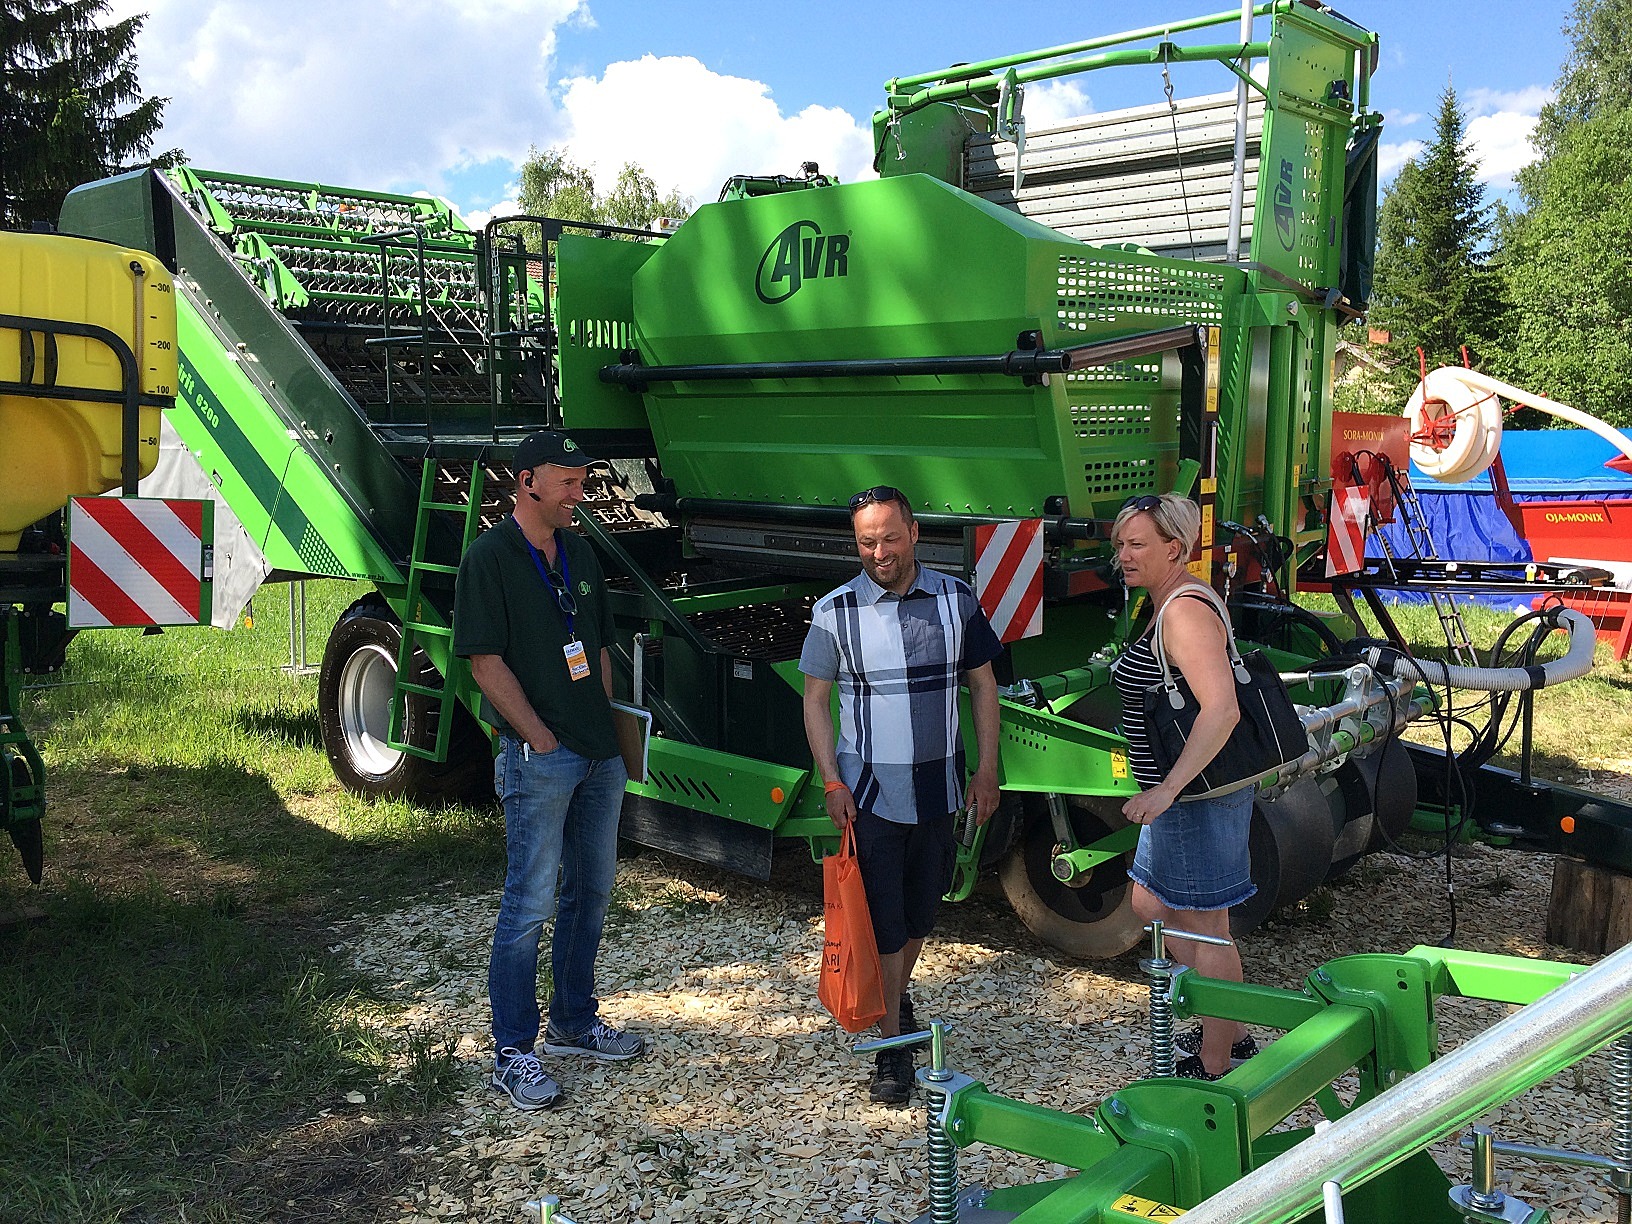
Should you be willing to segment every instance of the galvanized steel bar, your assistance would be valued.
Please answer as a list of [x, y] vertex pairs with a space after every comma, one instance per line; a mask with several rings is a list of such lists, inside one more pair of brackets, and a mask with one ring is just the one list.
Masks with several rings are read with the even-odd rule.
[[1346, 1188], [1368, 1181], [1503, 1100], [1509, 1099], [1616, 1038], [1632, 1020], [1632, 948], [1630, 944], [1456, 1050], [1189, 1211], [1185, 1224], [1285, 1224], [1320, 1206], [1325, 1181], [1338, 1179]]
[[[1538, 1162], [1613, 1171], [1619, 1166], [1613, 1157], [1552, 1147], [1497, 1140], [1493, 1140], [1492, 1147], [1494, 1153], [1501, 1156], [1511, 1156]], [[1473, 1149], [1474, 1138], [1469, 1135], [1462, 1138], [1460, 1145], [1464, 1150]]]
[[[1245, 183], [1249, 101], [1248, 79], [1252, 59], [1243, 53], [1239, 66], [1241, 71], [1237, 83], [1233, 159], [1229, 205], [1226, 259], [1232, 263], [1239, 262]], [[1241, 40], [1244, 48], [1251, 42], [1254, 20], [1254, 8], [1252, 0], [1242, 0], [1241, 19]]]

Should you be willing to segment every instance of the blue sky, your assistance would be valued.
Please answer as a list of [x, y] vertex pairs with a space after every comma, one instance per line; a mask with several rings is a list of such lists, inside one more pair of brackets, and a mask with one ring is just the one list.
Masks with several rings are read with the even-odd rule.
[[[114, 12], [150, 14], [138, 45], [144, 89], [172, 98], [158, 148], [180, 145], [200, 166], [256, 174], [443, 195], [476, 220], [513, 197], [516, 168], [530, 146], [559, 145], [609, 182], [624, 161], [639, 161], [659, 182], [705, 202], [730, 173], [793, 173], [807, 158], [848, 180], [868, 173], [870, 116], [889, 77], [1229, 9], [1227, 3], [1128, 4], [946, 0], [934, 4], [723, 0], [278, 0], [112, 0]], [[1561, 32], [1568, 0], [1468, 4], [1437, 0], [1344, 0], [1339, 10], [1381, 35], [1383, 52], [1372, 103], [1386, 113], [1385, 174], [1429, 139], [1438, 96], [1450, 80], [1470, 112], [1469, 134], [1493, 195], [1505, 191], [1530, 154], [1526, 139], [1568, 48]], [[1157, 69], [1099, 71], [1027, 93], [1027, 114], [1034, 128], [1054, 117], [1161, 100]], [[1175, 82], [1180, 95], [1230, 90], [1234, 80], [1216, 68], [1197, 68]]]

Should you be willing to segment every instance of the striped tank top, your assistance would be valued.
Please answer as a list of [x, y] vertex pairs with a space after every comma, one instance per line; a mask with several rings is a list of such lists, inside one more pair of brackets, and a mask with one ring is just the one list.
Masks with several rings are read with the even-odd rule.
[[[1151, 631], [1147, 626], [1147, 631], [1118, 656], [1112, 665], [1112, 678], [1123, 709], [1121, 730], [1129, 745], [1129, 763], [1132, 774], [1143, 790], [1158, 786], [1163, 778], [1150, 746], [1150, 737], [1143, 709], [1145, 691], [1162, 682], [1162, 670], [1154, 654]], [[1217, 614], [1217, 608], [1201, 594], [1189, 597], [1201, 599]], [[1176, 599], [1187, 596], [1183, 587], [1170, 598]], [[1182, 674], [1176, 665], [1170, 665], [1174, 676], [1178, 679]]]

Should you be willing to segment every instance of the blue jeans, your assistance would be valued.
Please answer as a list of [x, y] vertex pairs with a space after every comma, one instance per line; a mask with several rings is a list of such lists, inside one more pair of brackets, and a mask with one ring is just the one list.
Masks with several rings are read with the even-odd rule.
[[621, 757], [591, 762], [562, 745], [550, 754], [524, 753], [522, 743], [505, 736], [495, 763], [495, 785], [505, 812], [508, 867], [490, 958], [489, 985], [495, 1047], [531, 1051], [539, 1034], [540, 1014], [537, 997], [538, 950], [543, 924], [555, 914], [552, 953], [553, 992], [549, 1009], [550, 1029], [564, 1036], [578, 1036], [597, 1020], [598, 1004], [594, 994], [594, 968], [615, 873], [618, 822], [627, 776]]

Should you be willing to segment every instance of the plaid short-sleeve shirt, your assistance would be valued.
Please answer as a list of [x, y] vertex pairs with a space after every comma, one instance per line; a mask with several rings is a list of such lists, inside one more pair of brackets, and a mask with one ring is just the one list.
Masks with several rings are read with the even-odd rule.
[[921, 815], [943, 815], [962, 807], [965, 769], [958, 709], [960, 675], [993, 660], [1003, 649], [970, 587], [960, 579], [920, 566], [912, 586], [902, 597], [883, 589], [864, 572], [817, 602], [798, 666], [805, 675], [838, 683], [840, 695], [839, 771], [860, 809], [897, 823], [915, 824]]

